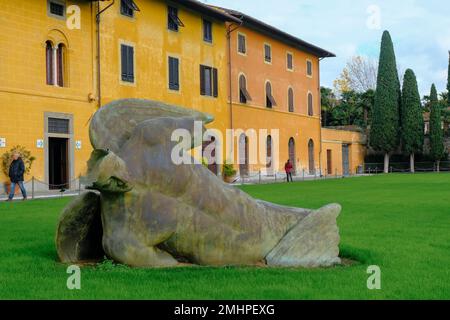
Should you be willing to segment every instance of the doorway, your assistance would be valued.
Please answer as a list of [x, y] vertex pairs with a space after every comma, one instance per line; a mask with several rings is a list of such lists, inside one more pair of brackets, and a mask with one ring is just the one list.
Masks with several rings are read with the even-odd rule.
[[296, 159], [295, 146], [295, 142], [294, 138], [291, 137], [289, 140], [288, 145], [288, 151], [289, 159], [293, 167], [293, 173], [295, 176], [296, 172]]
[[343, 175], [346, 176], [350, 175], [349, 155], [349, 146], [348, 144], [344, 144], [343, 146], [342, 144], [342, 157], [343, 171]]
[[69, 176], [68, 169], [69, 165], [68, 156], [68, 152], [69, 138], [60, 138], [48, 137], [48, 152], [49, 166], [48, 170], [49, 174], [49, 188], [53, 190], [56, 189], [68, 189], [69, 185], [68, 176]]
[[328, 175], [332, 175], [333, 174], [332, 163], [332, 150], [328, 149], [327, 150], [327, 173]]

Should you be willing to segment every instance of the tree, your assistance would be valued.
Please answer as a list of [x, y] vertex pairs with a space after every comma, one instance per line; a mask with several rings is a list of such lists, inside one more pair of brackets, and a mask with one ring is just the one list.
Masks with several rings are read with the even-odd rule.
[[450, 104], [450, 50], [449, 52], [449, 59], [448, 72], [447, 89], [447, 102], [449, 106]]
[[436, 162], [436, 166], [438, 173], [440, 166], [440, 161], [444, 155], [444, 144], [443, 137], [441, 113], [441, 106], [439, 102], [436, 88], [434, 83], [431, 88], [430, 99], [430, 105], [431, 110], [430, 119], [430, 155]]
[[393, 45], [391, 37], [388, 31], [384, 31], [382, 38], [377, 82], [374, 105], [373, 116], [370, 134], [370, 144], [375, 150], [384, 152], [384, 172], [389, 173], [389, 163], [390, 153], [394, 151], [398, 146], [399, 142], [399, 128], [401, 96], [400, 85], [396, 63], [396, 59]]
[[421, 102], [416, 77], [414, 73], [410, 68], [405, 73], [403, 82], [402, 101], [402, 110], [401, 129], [403, 148], [406, 153], [410, 155], [410, 171], [414, 173], [414, 158], [416, 153], [422, 150], [424, 138], [424, 123]]
[[341, 93], [352, 91], [359, 93], [367, 92], [369, 90], [375, 90], [376, 86], [377, 78], [377, 72], [378, 64], [376, 60], [375, 60], [360, 56], [353, 56], [347, 63], [341, 74], [339, 79], [335, 80], [334, 84], [335, 90]]

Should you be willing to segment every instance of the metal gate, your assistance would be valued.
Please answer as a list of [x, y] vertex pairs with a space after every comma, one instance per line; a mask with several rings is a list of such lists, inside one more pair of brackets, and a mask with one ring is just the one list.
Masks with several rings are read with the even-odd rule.
[[343, 146], [342, 144], [342, 157], [343, 171], [343, 175], [346, 176], [350, 175], [349, 155], [349, 146], [348, 144], [344, 144]]

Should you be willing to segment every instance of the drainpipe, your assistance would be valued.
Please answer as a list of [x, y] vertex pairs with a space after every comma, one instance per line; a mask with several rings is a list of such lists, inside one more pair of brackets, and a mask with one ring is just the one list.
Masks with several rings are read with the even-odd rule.
[[320, 175], [323, 176], [322, 167], [322, 119], [321, 100], [321, 90], [320, 63], [324, 58], [319, 58], [318, 73], [318, 77], [319, 101], [319, 117], [320, 131], [319, 129], [320, 137], [320, 141], [319, 160], [319, 165]]
[[233, 24], [230, 24], [227, 28], [227, 33], [228, 55], [228, 59], [229, 91], [229, 97], [230, 117], [230, 129], [233, 129], [233, 101], [232, 74], [231, 45], [231, 33], [235, 31], [240, 28], [243, 24], [243, 17], [241, 17], [241, 23], [233, 28], [232, 29]]
[[[227, 28], [227, 34], [228, 56], [228, 72], [229, 80], [229, 99], [230, 119], [230, 129], [233, 129], [233, 98], [232, 77], [232, 67], [231, 40], [231, 33], [235, 31], [240, 28], [243, 24], [243, 21], [241, 17], [241, 21], [239, 25], [232, 28], [233, 24], [230, 24]], [[227, 153], [226, 157], [230, 156]], [[233, 144], [234, 146], [234, 141]]]
[[101, 87], [101, 50], [100, 45], [101, 47], [100, 40], [100, 15], [114, 5], [115, 1], [116, 0], [112, 0], [112, 3], [105, 7], [104, 9], [100, 10], [100, 1], [97, 2], [96, 26], [97, 30], [97, 81], [98, 103], [98, 107], [100, 108], [102, 104]]

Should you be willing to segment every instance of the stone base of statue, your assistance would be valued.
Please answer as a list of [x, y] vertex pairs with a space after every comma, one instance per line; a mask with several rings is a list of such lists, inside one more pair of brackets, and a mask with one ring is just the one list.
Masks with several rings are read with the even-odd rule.
[[226, 184], [202, 165], [175, 165], [171, 159], [171, 153], [176, 143], [171, 138], [173, 130], [183, 128], [193, 133], [194, 121], [213, 122], [211, 116], [191, 110], [167, 105], [158, 102], [142, 100], [119, 100], [100, 109], [93, 117], [90, 127], [91, 142], [94, 150], [88, 164], [86, 180], [91, 190], [73, 200], [64, 210], [57, 227], [56, 246], [61, 262], [72, 263], [102, 259], [105, 255], [116, 262], [138, 267], [166, 267], [189, 264], [216, 266], [231, 265], [265, 265], [277, 267], [323, 267], [339, 264], [339, 232], [336, 221], [341, 209], [339, 205], [334, 204], [315, 210], [287, 207], [254, 199], [242, 191]]

